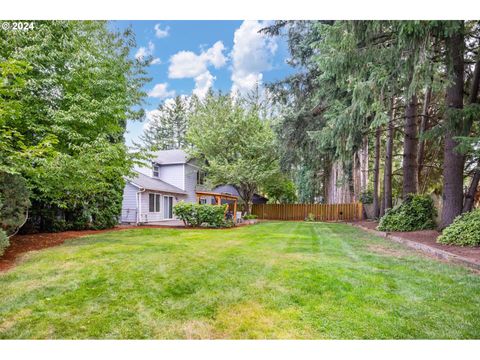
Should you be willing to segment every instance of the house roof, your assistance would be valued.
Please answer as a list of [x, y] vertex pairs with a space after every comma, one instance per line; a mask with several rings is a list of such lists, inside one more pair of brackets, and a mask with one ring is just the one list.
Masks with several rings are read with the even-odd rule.
[[176, 150], [164, 150], [156, 152], [154, 157], [153, 162], [157, 163], [161, 165], [178, 164], [183, 164], [187, 163], [190, 159], [188, 154], [183, 150], [178, 149]]
[[[213, 191], [216, 191], [224, 194], [228, 194], [239, 197], [239, 193], [237, 189], [234, 185], [226, 184], [228, 185], [220, 185], [214, 188]], [[268, 198], [265, 197], [259, 194], [255, 193], [253, 196], [254, 199], [262, 199], [268, 201]]]
[[131, 178], [126, 179], [133, 185], [139, 188], [147, 190], [177, 194], [186, 194], [186, 192], [181, 189], [176, 187], [161, 180], [156, 178], [150, 177], [141, 173], [135, 171], [135, 175]]

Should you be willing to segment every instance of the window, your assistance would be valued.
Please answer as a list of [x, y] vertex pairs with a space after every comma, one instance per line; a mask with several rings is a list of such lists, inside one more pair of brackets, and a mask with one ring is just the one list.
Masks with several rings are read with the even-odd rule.
[[160, 208], [161, 196], [160, 194], [151, 194], [153, 193], [149, 194], [149, 212], [160, 212]]
[[199, 204], [207, 204], [207, 199], [203, 197], [204, 198], [200, 198], [199, 200]]
[[203, 185], [205, 181], [205, 173], [203, 171], [199, 170], [197, 172], [197, 185]]
[[153, 175], [153, 177], [159, 177], [159, 166], [155, 165], [154, 164], [152, 169]]
[[173, 203], [173, 197], [171, 196], [164, 196], [164, 219], [172, 219], [173, 217], [173, 211], [172, 207]]

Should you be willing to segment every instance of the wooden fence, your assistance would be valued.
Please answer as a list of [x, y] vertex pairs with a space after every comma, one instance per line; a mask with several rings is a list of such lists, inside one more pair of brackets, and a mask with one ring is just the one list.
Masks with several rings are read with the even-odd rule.
[[254, 204], [252, 208], [252, 214], [257, 215], [259, 219], [284, 220], [303, 220], [310, 214], [314, 214], [313, 215], [317, 221], [344, 221], [361, 220], [363, 213], [362, 203], [347, 203], [345, 204]]

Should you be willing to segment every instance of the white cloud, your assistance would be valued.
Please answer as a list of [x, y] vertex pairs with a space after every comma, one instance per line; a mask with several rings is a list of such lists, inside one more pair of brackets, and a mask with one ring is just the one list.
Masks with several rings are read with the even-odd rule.
[[207, 69], [207, 65], [205, 61], [198, 55], [192, 52], [188, 51], [180, 51], [172, 56], [170, 59], [169, 74], [169, 78], [179, 79], [180, 78], [193, 78], [208, 70]]
[[156, 84], [152, 90], [148, 92], [148, 96], [151, 97], [162, 99], [172, 97], [175, 95], [175, 90], [168, 90], [168, 83], [158, 83], [160, 84]]
[[153, 54], [153, 52], [155, 48], [155, 45], [152, 43], [154, 42], [149, 41], [148, 46], [149, 47], [140, 47], [137, 51], [135, 55], [135, 58], [139, 60], [141, 60], [146, 57], [154, 55]]
[[156, 57], [158, 58], [154, 58], [150, 63], [150, 65], [155, 65], [159, 64], [158, 65], [162, 63], [160, 58]]
[[164, 38], [168, 36], [169, 36], [169, 32], [170, 28], [171, 27], [167, 26], [163, 29], [160, 27], [160, 23], [158, 23], [154, 26], [155, 32], [155, 36], [158, 38]]
[[196, 77], [195, 78], [195, 87], [193, 91], [193, 93], [199, 97], [200, 98], [204, 98], [213, 84], [215, 77], [211, 75], [210, 71], [206, 71], [206, 72], [201, 74]]
[[227, 59], [226, 58], [223, 53], [225, 49], [223, 42], [219, 41], [217, 41], [214, 45], [205, 52], [202, 52], [200, 55], [203, 59], [211, 64], [216, 68], [219, 68], [225, 65]]
[[277, 50], [278, 46], [275, 40], [258, 31], [268, 24], [257, 21], [244, 21], [234, 34], [234, 45], [231, 53], [232, 63], [232, 73], [231, 77], [232, 83], [232, 93], [236, 93], [243, 94], [253, 88], [257, 83], [261, 83], [263, 76], [262, 72], [271, 69], [271, 59]]
[[169, 74], [169, 78], [177, 79], [184, 78], [193, 78], [195, 81], [195, 88], [193, 92], [200, 97], [204, 97], [211, 87], [215, 78], [208, 69], [209, 65], [215, 68], [222, 68], [228, 60], [224, 54], [225, 48], [222, 42], [218, 41], [211, 47], [206, 50], [202, 50], [199, 55], [191, 51], [181, 51], [173, 55], [170, 59]]

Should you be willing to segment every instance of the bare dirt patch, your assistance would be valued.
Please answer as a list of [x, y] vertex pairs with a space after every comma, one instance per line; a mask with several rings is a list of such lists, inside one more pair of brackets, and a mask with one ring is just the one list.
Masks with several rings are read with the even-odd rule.
[[383, 255], [391, 256], [395, 257], [400, 258], [404, 257], [408, 255], [408, 252], [403, 250], [391, 248], [383, 246], [376, 244], [369, 244], [367, 249], [378, 254]]

